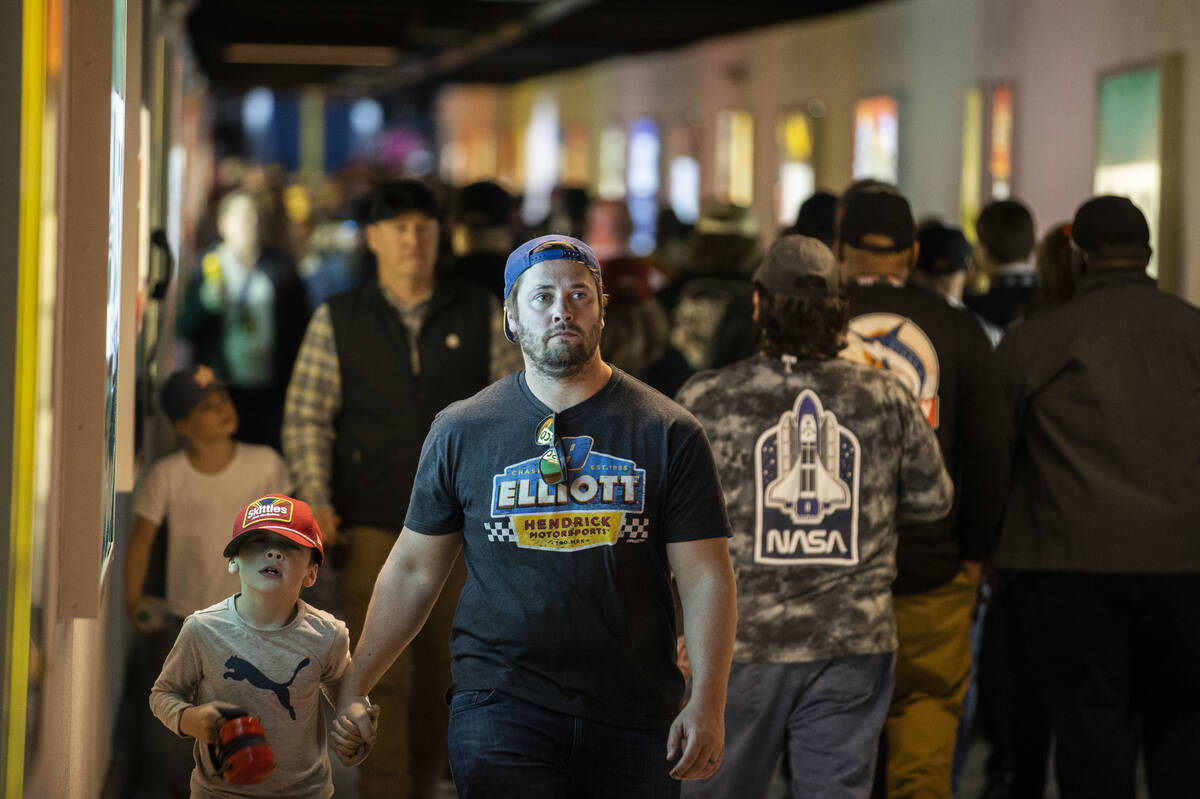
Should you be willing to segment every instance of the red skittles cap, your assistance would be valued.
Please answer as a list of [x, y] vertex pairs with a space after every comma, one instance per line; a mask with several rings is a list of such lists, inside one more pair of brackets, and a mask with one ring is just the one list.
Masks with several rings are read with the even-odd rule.
[[317, 550], [319, 563], [323, 561], [323, 549], [322, 536], [309, 505], [301, 500], [277, 494], [269, 494], [253, 501], [240, 510], [235, 520], [232, 539], [224, 549], [224, 557], [232, 557], [236, 555], [243, 537], [258, 531], [274, 532], [300, 545]]

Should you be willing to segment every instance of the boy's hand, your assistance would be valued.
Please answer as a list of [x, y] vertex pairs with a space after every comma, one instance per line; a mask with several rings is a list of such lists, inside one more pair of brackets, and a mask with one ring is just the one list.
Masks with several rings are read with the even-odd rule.
[[365, 760], [374, 744], [380, 710], [379, 705], [366, 705], [366, 713], [372, 730], [368, 739], [345, 712], [334, 719], [331, 728], [331, 744], [340, 761], [347, 767], [355, 766]]
[[228, 719], [248, 714], [243, 708], [228, 702], [214, 701], [186, 708], [181, 717], [179, 727], [183, 734], [196, 738], [205, 744], [217, 744], [219, 740], [219, 730]]

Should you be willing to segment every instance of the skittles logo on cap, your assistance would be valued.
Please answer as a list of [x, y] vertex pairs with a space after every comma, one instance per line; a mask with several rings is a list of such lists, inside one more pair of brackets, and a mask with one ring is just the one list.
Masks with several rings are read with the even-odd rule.
[[293, 515], [294, 505], [291, 499], [272, 497], [265, 497], [249, 505], [246, 510], [243, 526], [248, 526], [266, 520], [290, 523]]

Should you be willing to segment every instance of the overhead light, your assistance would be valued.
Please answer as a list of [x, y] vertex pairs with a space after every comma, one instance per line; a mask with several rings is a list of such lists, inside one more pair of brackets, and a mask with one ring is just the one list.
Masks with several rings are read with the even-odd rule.
[[359, 67], [386, 67], [393, 66], [400, 60], [397, 48], [381, 46], [353, 46], [255, 43], [231, 43], [225, 47], [224, 60], [229, 63], [336, 66]]

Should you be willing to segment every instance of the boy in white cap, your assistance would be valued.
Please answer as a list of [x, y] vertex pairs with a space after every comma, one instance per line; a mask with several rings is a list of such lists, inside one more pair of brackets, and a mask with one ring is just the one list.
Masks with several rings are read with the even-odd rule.
[[[325, 798], [333, 795], [325, 725], [320, 706], [321, 694], [332, 699], [350, 662], [348, 630], [342, 621], [300, 600], [300, 589], [314, 584], [324, 554], [321, 533], [306, 502], [273, 493], [250, 502], [237, 514], [231, 540], [224, 550], [229, 572], [240, 576], [241, 591], [208, 608], [189, 615], [150, 695], [151, 711], [174, 733], [195, 738], [191, 797], [220, 797], [253, 795]], [[217, 743], [221, 726], [231, 717], [248, 713], [260, 719], [275, 760], [275, 768], [263, 781], [235, 787], [226, 782], [207, 745]], [[371, 744], [360, 736], [335, 730], [332, 743], [340, 759], [350, 765], [364, 758]]]

